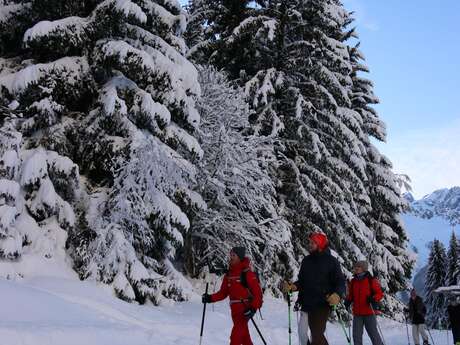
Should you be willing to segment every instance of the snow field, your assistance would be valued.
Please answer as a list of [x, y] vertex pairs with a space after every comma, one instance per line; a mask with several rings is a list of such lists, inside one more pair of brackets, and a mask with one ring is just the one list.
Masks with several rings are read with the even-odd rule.
[[[202, 306], [198, 293], [190, 302], [166, 304], [158, 307], [126, 303], [114, 297], [110, 288], [90, 282], [82, 282], [71, 279], [44, 277], [18, 281], [0, 280], [0, 344], [17, 345], [127, 345], [198, 345], [202, 310]], [[269, 345], [281, 345], [288, 344], [287, 318], [287, 304], [281, 300], [266, 298], [262, 311], [264, 321], [258, 313], [255, 319]], [[228, 303], [222, 302], [214, 305], [208, 305], [204, 330], [203, 345], [228, 344], [231, 325]], [[407, 345], [406, 325], [389, 320], [379, 318], [379, 323], [384, 333], [386, 345]], [[327, 330], [327, 335], [330, 345], [346, 345], [346, 340], [339, 325], [329, 323]], [[431, 331], [436, 345], [447, 344], [446, 332]], [[293, 345], [298, 345], [296, 319], [293, 313]], [[251, 334], [255, 345], [263, 344], [251, 324]], [[365, 334], [364, 345], [370, 345], [370, 341]], [[452, 341], [449, 333], [448, 340]]]

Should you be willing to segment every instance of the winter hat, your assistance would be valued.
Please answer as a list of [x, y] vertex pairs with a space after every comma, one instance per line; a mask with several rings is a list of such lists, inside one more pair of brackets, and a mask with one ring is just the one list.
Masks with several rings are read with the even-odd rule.
[[245, 258], [246, 250], [244, 247], [234, 247], [230, 250], [238, 256], [240, 260], [243, 260]]
[[324, 251], [328, 245], [328, 240], [326, 235], [322, 233], [316, 232], [314, 233], [313, 233], [309, 236], [310, 240], [314, 242], [318, 247], [319, 252], [320, 251]]
[[363, 271], [367, 271], [368, 269], [368, 265], [367, 261], [363, 260], [355, 262], [354, 267], [359, 267], [363, 269]]

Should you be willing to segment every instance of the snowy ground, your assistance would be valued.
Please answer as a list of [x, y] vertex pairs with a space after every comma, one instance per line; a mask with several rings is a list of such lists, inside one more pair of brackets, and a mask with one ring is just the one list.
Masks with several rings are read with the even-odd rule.
[[[0, 343], [7, 345], [128, 345], [194, 345], [198, 345], [202, 307], [198, 295], [194, 301], [158, 307], [128, 304], [113, 297], [111, 291], [87, 282], [81, 282], [71, 279], [46, 277], [21, 280], [16, 282], [0, 279]], [[288, 344], [287, 321], [287, 305], [279, 300], [266, 300], [262, 311], [265, 320], [256, 319], [265, 336], [269, 345]], [[228, 344], [228, 337], [231, 326], [227, 303], [222, 302], [213, 306], [208, 306], [203, 345]], [[386, 345], [408, 345], [405, 325], [388, 320], [378, 319], [385, 335]], [[342, 331], [336, 324], [329, 324], [327, 334], [330, 345], [346, 344]], [[437, 345], [446, 344], [446, 332], [431, 331]], [[262, 344], [254, 329], [250, 329], [255, 345]], [[294, 325], [293, 345], [297, 345], [296, 326]], [[366, 335], [364, 344], [370, 344]]]

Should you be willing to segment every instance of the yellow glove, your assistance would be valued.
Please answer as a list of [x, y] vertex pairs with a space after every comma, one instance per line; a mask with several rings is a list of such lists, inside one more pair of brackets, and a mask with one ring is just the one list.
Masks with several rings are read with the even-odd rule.
[[282, 289], [283, 293], [286, 293], [296, 291], [297, 289], [296, 285], [292, 283], [285, 281], [283, 281], [283, 284]]
[[340, 302], [340, 297], [337, 293], [333, 293], [329, 295], [328, 295], [326, 299], [329, 304], [329, 305], [334, 306], [338, 305]]

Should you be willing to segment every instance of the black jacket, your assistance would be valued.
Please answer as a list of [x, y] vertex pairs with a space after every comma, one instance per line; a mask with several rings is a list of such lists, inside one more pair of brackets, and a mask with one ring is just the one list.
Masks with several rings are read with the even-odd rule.
[[409, 317], [412, 323], [416, 325], [425, 323], [426, 308], [421, 297], [417, 295], [414, 301], [411, 297], [409, 304]]
[[460, 305], [449, 305], [447, 309], [449, 315], [449, 319], [451, 324], [453, 328], [455, 327], [460, 328]]
[[343, 298], [346, 290], [346, 280], [341, 270], [340, 265], [337, 259], [331, 255], [328, 248], [323, 252], [315, 252], [305, 257], [302, 262], [298, 277], [298, 281], [295, 284], [299, 290], [298, 302], [301, 306], [301, 310], [306, 312], [314, 310], [320, 307], [327, 306], [326, 296], [330, 294], [336, 293]]

